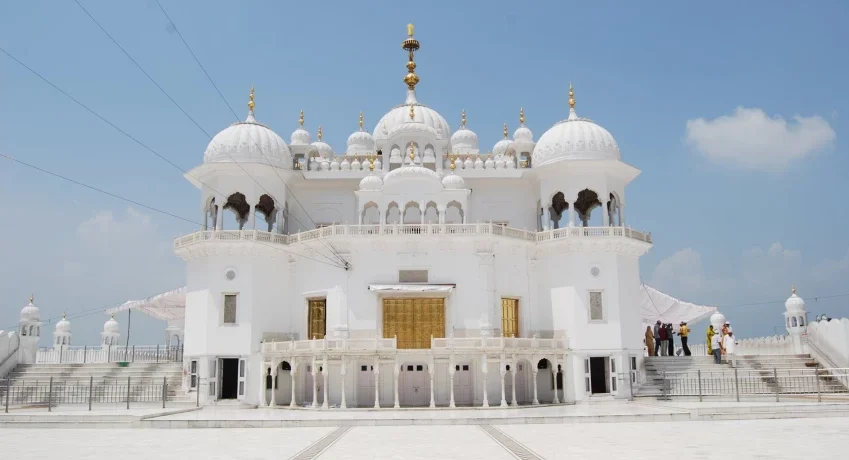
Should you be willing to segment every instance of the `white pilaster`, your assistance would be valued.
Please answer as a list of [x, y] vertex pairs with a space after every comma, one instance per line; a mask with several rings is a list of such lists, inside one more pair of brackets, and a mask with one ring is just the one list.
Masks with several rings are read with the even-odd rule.
[[298, 363], [292, 360], [290, 363], [291, 372], [290, 370], [291, 380], [291, 397], [289, 407], [294, 408], [297, 406], [296, 401], [296, 376]]
[[431, 360], [428, 367], [430, 386], [430, 403], [429, 408], [435, 408], [434, 382], [435, 363]]
[[560, 404], [559, 397], [559, 392], [557, 386], [557, 379], [558, 369], [557, 371], [558, 364], [556, 359], [550, 361], [551, 363], [551, 373], [553, 378], [554, 386], [554, 396], [552, 404]]
[[399, 382], [398, 383], [399, 378], [400, 368], [397, 362], [393, 362], [393, 374], [394, 396], [394, 408], [400, 408], [399, 399], [399, 390], [398, 386]]
[[488, 369], [487, 356], [484, 354], [481, 361], [481, 371], [483, 379], [483, 398], [482, 407], [487, 408], [489, 407], [487, 385], [487, 379]]
[[375, 391], [374, 397], [375, 399], [374, 404], [374, 408], [380, 408], [379, 397], [379, 386], [380, 388], [379, 381], [379, 359], [375, 356], [373, 367], [373, 371]]
[[511, 391], [512, 389], [512, 401], [511, 406], [517, 406], [516, 387], [516, 380], [517, 362], [515, 356], [511, 364], [511, 371], [510, 371], [512, 382]]
[[329, 371], [327, 358], [326, 355], [323, 359], [322, 373], [323, 381], [323, 399], [322, 408], [327, 410], [328, 406], [328, 379]]
[[346, 401], [346, 361], [344, 356], [342, 356], [341, 361], [341, 401], [340, 408], [345, 409], [347, 408]]
[[279, 362], [276, 360], [272, 360], [272, 368], [271, 372], [272, 382], [271, 388], [270, 397], [269, 407], [276, 407], [276, 392], [275, 390], [277, 381]]
[[316, 375], [317, 373], [317, 368], [315, 359], [313, 357], [312, 363], [312, 367], [311, 372], [313, 387], [313, 399], [311, 407], [316, 408], [318, 407], [317, 398], [317, 393], [318, 391]]
[[508, 407], [506, 400], [505, 393], [505, 384], [506, 366], [505, 359], [504, 355], [501, 355], [499, 363], [500, 368], [499, 371], [500, 376], [501, 396], [500, 407]]
[[535, 405], [539, 405], [538, 397], [537, 384], [537, 378], [538, 370], [535, 365], [532, 365], [532, 369], [533, 381], [532, 383], [533, 387], [533, 399], [532, 404]]
[[452, 358], [449, 362], [449, 377], [450, 393], [449, 408], [455, 408], [454, 387], [455, 363], [454, 365], [453, 355]]

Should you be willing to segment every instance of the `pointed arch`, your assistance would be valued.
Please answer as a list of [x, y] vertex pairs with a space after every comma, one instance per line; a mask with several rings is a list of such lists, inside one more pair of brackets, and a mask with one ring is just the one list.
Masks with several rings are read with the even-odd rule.
[[364, 225], [375, 225], [380, 224], [380, 212], [377, 204], [373, 201], [365, 204], [362, 210], [361, 215], [361, 223]]
[[262, 215], [267, 225], [267, 231], [272, 232], [275, 222], [275, 203], [273, 198], [267, 194], [263, 194], [255, 205], [255, 212]]
[[439, 224], [439, 217], [438, 208], [436, 202], [430, 201], [425, 205], [425, 209], [423, 219], [425, 224]]
[[[588, 189], [584, 189], [578, 193], [577, 198], [574, 205], [574, 209], [582, 223], [583, 228], [591, 225], [592, 210], [602, 206], [601, 202], [598, 195], [595, 191]], [[598, 226], [602, 225], [599, 218]]]
[[447, 204], [445, 214], [445, 224], [460, 224], [465, 222], [465, 213], [462, 207], [462, 204], [456, 201], [452, 201]]
[[226, 210], [230, 210], [235, 216], [235, 221], [239, 230], [243, 229], [246, 222], [247, 222], [250, 211], [250, 206], [247, 201], [245, 195], [239, 192], [235, 192], [227, 198], [227, 201], [223, 208]]
[[401, 222], [402, 214], [398, 203], [393, 201], [387, 206], [385, 222], [387, 224], [400, 224]]
[[565, 211], [569, 210], [569, 204], [563, 192], [559, 191], [552, 195], [549, 208], [550, 228], [557, 229], [564, 227], [568, 225], [568, 215]]
[[422, 210], [419, 202], [411, 201], [405, 204], [403, 212], [403, 224], [422, 224]]

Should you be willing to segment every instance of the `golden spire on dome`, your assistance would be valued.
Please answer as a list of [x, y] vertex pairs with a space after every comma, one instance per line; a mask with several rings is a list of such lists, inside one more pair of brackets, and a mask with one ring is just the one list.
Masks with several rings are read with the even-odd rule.
[[794, 284], [792, 287], [792, 294], [794, 294], [795, 296], [796, 292], [796, 288]]
[[323, 132], [322, 129], [321, 125], [318, 126], [317, 137], [318, 141], [322, 141]]
[[520, 107], [520, 123], [523, 127], [525, 122], [525, 117], [523, 107]]
[[410, 157], [411, 164], [414, 164], [415, 156], [415, 145], [412, 140], [411, 142], [410, 140], [409, 145], [410, 149], [410, 153], [409, 157]]
[[364, 118], [362, 110], [359, 114], [359, 123], [360, 131], [363, 131], [364, 122]]
[[452, 173], [454, 172], [456, 167], [455, 162], [455, 156], [453, 153], [449, 155], [449, 159], [450, 163], [449, 162], [449, 167]]
[[463, 108], [461, 115], [461, 128], [465, 129], [467, 120], [465, 111]]
[[374, 164], [375, 159], [375, 155], [368, 155], [369, 167], [370, 172], [373, 172], [375, 167]]
[[251, 87], [248, 106], [251, 113], [254, 111], [255, 105], [254, 99], [255, 97], [255, 92], [253, 84]]
[[302, 129], [304, 125], [304, 113], [303, 109], [301, 109], [299, 115], [299, 125]]
[[507, 123], [504, 123], [503, 128], [503, 134], [505, 139], [507, 139], [509, 134], [508, 129]]
[[574, 91], [573, 88], [572, 84], [570, 81], [569, 92], [569, 103], [570, 109], [574, 109], [575, 107]]
[[414, 54], [420, 47], [419, 41], [413, 38], [414, 32], [414, 24], [407, 24], [407, 38], [402, 43], [402, 49], [407, 50], [408, 52], [409, 60], [406, 66], [408, 70], [408, 74], [404, 78], [404, 80], [410, 90], [414, 90], [416, 85], [419, 81], [419, 77], [415, 73], [416, 65], [414, 61]]
[[34, 294], [31, 294], [30, 298], [29, 299], [30, 303], [33, 303], [34, 301]]
[[63, 312], [63, 318], [61, 319], [65, 320], [66, 318], [66, 312]]

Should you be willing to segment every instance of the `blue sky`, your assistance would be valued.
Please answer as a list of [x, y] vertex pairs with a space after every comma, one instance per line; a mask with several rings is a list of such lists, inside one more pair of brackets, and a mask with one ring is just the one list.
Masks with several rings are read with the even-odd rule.
[[[502, 122], [515, 129], [520, 105], [536, 137], [568, 114], [568, 82], [575, 84], [578, 113], [605, 126], [617, 139], [624, 160], [644, 171], [627, 191], [628, 224], [654, 233], [655, 247], [642, 260], [642, 279], [671, 294], [694, 302], [725, 305], [784, 299], [795, 282], [813, 314], [849, 315], [849, 296], [815, 301], [812, 297], [849, 293], [849, 244], [847, 211], [847, 94], [849, 4], [842, 2], [555, 2], [278, 2], [162, 1], [173, 20], [232, 106], [243, 116], [250, 86], [257, 86], [257, 117], [288, 140], [302, 108], [311, 133], [321, 123], [327, 141], [340, 151], [363, 110], [368, 126], [404, 98], [405, 57], [399, 46], [411, 21], [423, 46], [417, 57], [420, 101], [438, 109], [456, 128], [462, 108], [486, 150], [500, 138]], [[170, 252], [171, 238], [195, 227], [0, 160], [0, 196], [5, 208], [0, 219], [0, 329], [16, 323], [19, 310], [33, 291], [44, 318], [53, 318], [160, 292], [184, 284], [183, 263]], [[166, 99], [109, 40], [73, 1], [4, 2], [0, 7], [0, 46], [186, 170], [200, 163], [209, 138]], [[177, 170], [136, 145], [0, 54], [0, 152], [191, 219], [199, 219], [197, 193]], [[210, 135], [234, 121], [154, 2], [80, 1]], [[769, 334], [782, 325], [782, 304], [723, 308], [741, 337]], [[94, 315], [73, 320], [76, 344], [96, 343], [105, 317]], [[162, 336], [160, 323], [135, 315], [132, 343], [156, 343]]]

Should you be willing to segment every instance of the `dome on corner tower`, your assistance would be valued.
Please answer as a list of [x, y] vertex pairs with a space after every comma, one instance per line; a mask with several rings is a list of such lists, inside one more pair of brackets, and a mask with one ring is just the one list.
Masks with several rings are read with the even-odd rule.
[[40, 322], [40, 312], [38, 308], [34, 305], [34, 297], [30, 297], [30, 302], [21, 310], [20, 315], [20, 320], [28, 322]]
[[351, 156], [358, 154], [369, 154], [374, 152], [375, 145], [373, 136], [363, 129], [364, 124], [363, 113], [360, 111], [359, 125], [360, 129], [351, 134], [347, 141], [346, 155]]
[[57, 322], [55, 327], [55, 331], [61, 333], [71, 333], [71, 323], [66, 319], [66, 315], [64, 313], [61, 321]]
[[103, 332], [108, 334], [119, 333], [120, 331], [119, 323], [115, 320], [114, 315], [104, 323]]
[[271, 129], [257, 122], [254, 116], [254, 96], [252, 88], [249, 105], [249, 114], [245, 122], [237, 122], [215, 135], [209, 144], [204, 154], [204, 163], [230, 163], [234, 162], [245, 163], [261, 163], [290, 169], [292, 165], [292, 156], [284, 140]]
[[570, 114], [568, 118], [557, 123], [540, 137], [534, 149], [532, 156], [534, 167], [536, 167], [562, 160], [620, 160], [620, 150], [613, 136], [604, 128], [588, 119], [577, 117], [574, 107], [574, 92], [570, 84]]
[[304, 129], [304, 113], [302, 109], [299, 114], [299, 128], [293, 132], [290, 138], [290, 145], [309, 145], [311, 142], [311, 137], [308, 131]]
[[460, 128], [451, 136], [451, 148], [452, 152], [460, 154], [477, 153], [479, 152], [479, 140], [477, 134], [471, 130], [467, 129], [466, 124], [466, 113], [463, 109]]

